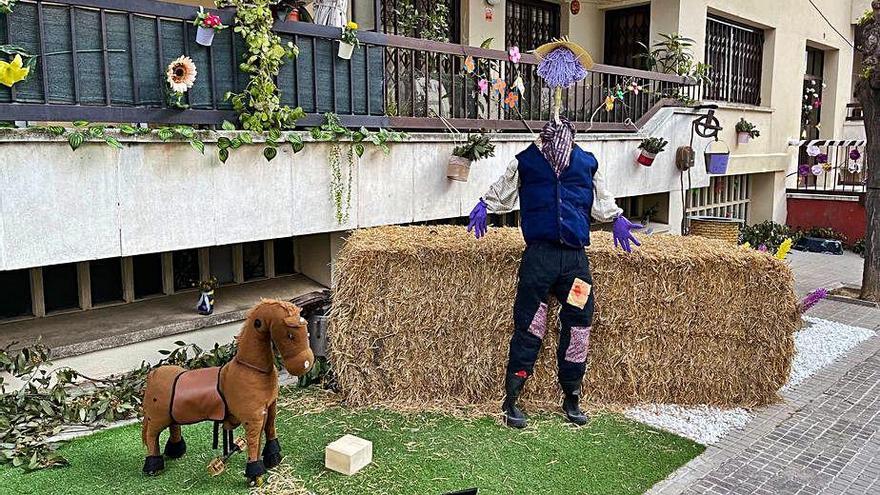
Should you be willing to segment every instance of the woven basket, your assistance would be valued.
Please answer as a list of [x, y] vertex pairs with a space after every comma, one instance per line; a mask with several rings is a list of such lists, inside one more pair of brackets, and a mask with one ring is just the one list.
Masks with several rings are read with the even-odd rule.
[[728, 218], [718, 217], [700, 216], [702, 217], [690, 217], [690, 235], [695, 235], [725, 241], [734, 245], [738, 244], [739, 238], [741, 220]]

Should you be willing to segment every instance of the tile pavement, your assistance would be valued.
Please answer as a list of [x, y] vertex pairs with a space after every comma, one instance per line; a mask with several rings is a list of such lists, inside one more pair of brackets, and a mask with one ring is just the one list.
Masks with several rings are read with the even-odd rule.
[[[757, 411], [757, 416], [744, 430], [732, 432], [715, 445], [649, 490], [649, 494], [853, 494], [880, 493], [880, 336], [875, 336], [854, 349], [845, 357], [826, 367], [797, 387], [783, 393], [783, 402]], [[796, 278], [796, 290], [802, 294], [818, 287], [860, 283], [862, 259], [848, 253], [844, 257], [794, 252], [790, 259]], [[846, 324], [880, 330], [880, 309], [833, 301], [822, 301], [809, 315]]]

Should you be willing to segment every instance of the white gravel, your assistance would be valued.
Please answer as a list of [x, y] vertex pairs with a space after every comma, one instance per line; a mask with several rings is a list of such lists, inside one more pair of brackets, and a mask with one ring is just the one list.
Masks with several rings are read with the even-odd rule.
[[[723, 409], [709, 406], [682, 406], [666, 404], [632, 407], [624, 413], [629, 418], [680, 435], [705, 445], [715, 444], [730, 430], [743, 428], [756, 414], [744, 408]], [[795, 335], [796, 354], [792, 364], [792, 369], [789, 381], [782, 390], [787, 390], [796, 386], [822, 368], [843, 356], [855, 346], [876, 334], [871, 330], [850, 326], [831, 321], [809, 317], [803, 318], [810, 325]]]

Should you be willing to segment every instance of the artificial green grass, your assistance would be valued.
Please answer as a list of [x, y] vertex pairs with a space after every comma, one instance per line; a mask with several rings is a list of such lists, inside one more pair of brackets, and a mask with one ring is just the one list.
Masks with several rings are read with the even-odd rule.
[[[478, 486], [481, 494], [639, 494], [705, 449], [700, 444], [609, 414], [597, 415], [587, 427], [575, 428], [564, 423], [560, 415], [541, 415], [531, 418], [531, 426], [522, 432], [506, 428], [491, 418], [469, 420], [434, 414], [403, 415], [383, 410], [350, 411], [337, 406], [320, 412], [295, 416], [286, 411], [279, 412], [278, 429], [286, 464], [307, 489], [319, 494], [437, 494]], [[243, 454], [236, 455], [222, 476], [212, 477], [206, 471], [207, 462], [217, 454], [211, 448], [211, 423], [182, 427], [189, 451], [181, 460], [166, 460], [166, 471], [150, 479], [141, 474], [144, 450], [141, 444], [139, 424], [116, 428], [73, 441], [61, 450], [71, 463], [66, 467], [26, 473], [18, 469], [0, 468], [0, 494], [59, 494], [80, 495], [100, 493], [141, 494], [246, 494], [243, 472], [246, 460]], [[324, 446], [348, 432], [373, 441], [373, 464], [350, 478], [323, 468]]]

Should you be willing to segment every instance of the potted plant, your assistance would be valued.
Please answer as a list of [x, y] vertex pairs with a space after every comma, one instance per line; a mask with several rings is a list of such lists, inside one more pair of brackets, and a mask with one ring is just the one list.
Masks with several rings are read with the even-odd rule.
[[282, 0], [276, 7], [279, 13], [279, 19], [282, 20], [292, 22], [312, 22], [312, 19], [306, 7], [312, 0]]
[[354, 48], [360, 44], [357, 34], [358, 24], [353, 21], [348, 21], [344, 27], [343, 25], [338, 53], [338, 57], [347, 60], [351, 58]]
[[742, 117], [735, 127], [737, 135], [737, 140], [738, 144], [747, 144], [750, 140], [760, 136], [760, 132], [756, 126], [743, 118]]
[[223, 25], [219, 16], [205, 11], [203, 7], [199, 7], [199, 10], [193, 23], [197, 28], [196, 41], [199, 45], [206, 46], [211, 46], [214, 38], [215, 32], [226, 28], [227, 26]]
[[467, 142], [454, 148], [452, 156], [449, 157], [447, 168], [447, 178], [452, 180], [464, 182], [468, 180], [469, 172], [471, 163], [477, 161], [494, 156], [495, 145], [491, 143], [488, 135], [484, 131], [477, 134], [469, 134]]
[[214, 294], [215, 289], [220, 286], [216, 278], [212, 276], [210, 278], [200, 281], [198, 285], [200, 290], [200, 297], [197, 306], [198, 313], [202, 315], [209, 315], [213, 313], [215, 303]]
[[663, 138], [652, 137], [644, 138], [639, 146], [641, 151], [636, 162], [645, 166], [651, 166], [656, 158], [656, 155], [663, 151], [668, 144], [668, 141]]

